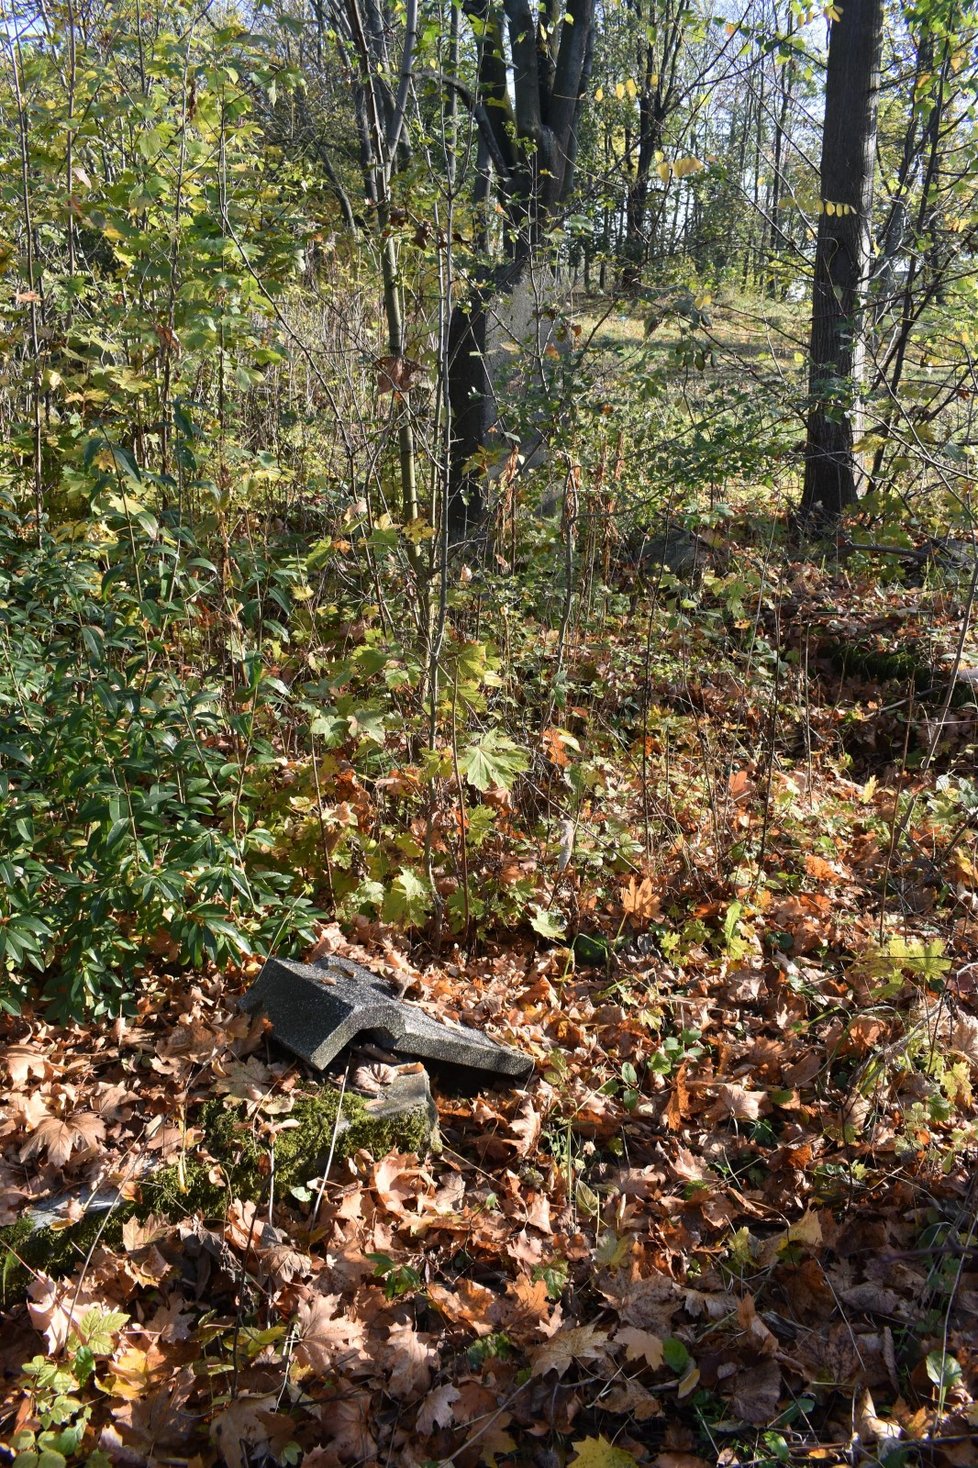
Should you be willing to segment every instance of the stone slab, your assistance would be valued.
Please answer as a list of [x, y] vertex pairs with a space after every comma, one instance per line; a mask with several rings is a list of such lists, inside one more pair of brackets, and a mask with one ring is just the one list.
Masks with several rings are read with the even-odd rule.
[[498, 1044], [476, 1030], [453, 1023], [433, 1019], [418, 1006], [396, 996], [389, 981], [351, 960], [330, 956], [311, 964], [276, 958], [268, 958], [255, 983], [240, 1003], [247, 1011], [263, 1010], [272, 1024], [274, 1039], [318, 1069], [326, 1069], [344, 1047], [359, 1037], [376, 1040], [383, 1048], [477, 1072], [522, 1080], [532, 1073], [533, 1061], [521, 1052]]

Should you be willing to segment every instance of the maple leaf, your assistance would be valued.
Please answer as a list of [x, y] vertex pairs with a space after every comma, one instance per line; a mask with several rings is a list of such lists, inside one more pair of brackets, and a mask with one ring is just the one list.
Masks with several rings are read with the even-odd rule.
[[[189, 1364], [173, 1370], [171, 1362], [170, 1373], [164, 1383], [144, 1388], [142, 1394], [112, 1403], [112, 1422], [103, 1427], [100, 1436], [100, 1446], [113, 1463], [156, 1462], [162, 1455], [159, 1450], [164, 1444], [177, 1452], [198, 1435], [200, 1426], [199, 1414], [188, 1412], [184, 1405], [195, 1390], [197, 1378]], [[185, 1450], [180, 1456], [185, 1460], [191, 1455]], [[154, 1352], [154, 1360], [159, 1360], [159, 1353]]]
[[54, 1067], [46, 1054], [27, 1044], [12, 1044], [5, 1047], [3, 1057], [12, 1083], [16, 1086], [21, 1086], [31, 1074], [49, 1079], [54, 1073]]
[[385, 355], [375, 359], [373, 364], [376, 375], [376, 385], [379, 393], [393, 393], [397, 398], [413, 389], [424, 377], [425, 369], [423, 365], [406, 357], [393, 355]]
[[342, 1459], [357, 1463], [373, 1460], [377, 1450], [377, 1443], [370, 1430], [371, 1410], [371, 1398], [366, 1392], [353, 1395], [345, 1395], [324, 1403], [320, 1410], [322, 1426], [330, 1444]]
[[570, 762], [569, 749], [580, 752], [580, 745], [577, 739], [565, 730], [550, 725], [542, 732], [541, 741], [546, 755], [552, 763], [561, 768], [566, 768]]
[[577, 1455], [570, 1462], [570, 1468], [635, 1468], [637, 1461], [634, 1455], [613, 1445], [604, 1435], [596, 1437], [589, 1437], [572, 1443]]
[[767, 1425], [777, 1416], [781, 1386], [781, 1374], [777, 1363], [769, 1359], [739, 1371], [734, 1379], [731, 1406], [741, 1420], [760, 1426]]
[[978, 1017], [961, 1013], [955, 1016], [949, 1039], [950, 1048], [964, 1056], [972, 1066], [978, 1068]]
[[[275, 1406], [276, 1396], [262, 1395], [253, 1397], [239, 1396], [212, 1419], [210, 1426], [210, 1434], [228, 1468], [244, 1468], [257, 1458], [265, 1456], [260, 1450], [269, 1448], [271, 1432], [268, 1421], [276, 1422]], [[291, 1432], [286, 1441], [291, 1440]], [[281, 1432], [275, 1434], [280, 1438]]]
[[104, 1386], [110, 1394], [125, 1401], [140, 1402], [148, 1395], [156, 1372], [164, 1358], [157, 1348], [152, 1346], [145, 1350], [131, 1345], [116, 1356], [112, 1363], [111, 1372]]
[[133, 1217], [123, 1222], [121, 1234], [123, 1245], [127, 1251], [135, 1252], [157, 1241], [165, 1233], [165, 1228], [156, 1216], [150, 1215], [141, 1221]]
[[[617, 1304], [623, 1322], [648, 1330], [655, 1334], [667, 1337], [672, 1334], [671, 1325], [672, 1318], [683, 1302], [681, 1289], [669, 1276], [662, 1273], [657, 1273], [628, 1282], [622, 1286], [620, 1300], [611, 1300]], [[611, 1296], [611, 1290], [606, 1287], [604, 1292]]]
[[406, 1210], [406, 1203], [413, 1200], [418, 1190], [419, 1169], [414, 1158], [398, 1153], [391, 1153], [376, 1164], [373, 1175], [373, 1187], [385, 1208], [396, 1214], [403, 1214]]
[[528, 1096], [521, 1102], [518, 1114], [509, 1124], [510, 1130], [519, 1140], [517, 1144], [517, 1156], [527, 1157], [536, 1146], [542, 1131], [542, 1117], [534, 1108]]
[[642, 1360], [654, 1371], [663, 1364], [663, 1340], [658, 1336], [633, 1326], [625, 1326], [617, 1330], [612, 1345], [623, 1344], [629, 1360]]
[[497, 1298], [493, 1291], [480, 1283], [464, 1279], [459, 1279], [457, 1291], [450, 1291], [443, 1286], [434, 1283], [427, 1287], [427, 1296], [450, 1324], [463, 1323], [480, 1336], [492, 1333], [492, 1327], [487, 1318], [489, 1310], [496, 1302]]
[[639, 883], [633, 875], [623, 890], [621, 900], [624, 913], [634, 923], [653, 921], [661, 917], [661, 898], [648, 877], [644, 877]]
[[23, 1161], [44, 1149], [50, 1161], [55, 1167], [63, 1167], [74, 1150], [85, 1153], [96, 1150], [97, 1143], [105, 1139], [105, 1123], [93, 1112], [83, 1111], [64, 1117], [46, 1116], [38, 1124], [33, 1135], [21, 1149], [20, 1157]]
[[297, 1278], [304, 1278], [312, 1272], [312, 1259], [287, 1241], [261, 1251], [260, 1257], [264, 1271], [279, 1287]]
[[768, 1110], [766, 1093], [759, 1091], [752, 1092], [739, 1085], [732, 1083], [722, 1083], [717, 1086], [717, 1098], [706, 1114], [710, 1121], [720, 1121], [732, 1119], [742, 1121], [759, 1119], [763, 1108]]
[[418, 1432], [425, 1436], [431, 1435], [438, 1427], [449, 1427], [455, 1420], [453, 1407], [460, 1397], [460, 1390], [448, 1383], [432, 1390], [422, 1404], [417, 1416], [416, 1425]]
[[598, 1360], [605, 1356], [608, 1343], [608, 1333], [592, 1326], [569, 1326], [563, 1328], [531, 1354], [531, 1376], [543, 1375], [552, 1369], [561, 1377], [576, 1360]]
[[384, 1364], [391, 1370], [387, 1383], [389, 1391], [395, 1396], [410, 1397], [430, 1389], [432, 1370], [438, 1363], [438, 1352], [430, 1343], [430, 1337], [421, 1335], [410, 1323], [391, 1326], [383, 1355]]
[[862, 1393], [858, 1401], [854, 1417], [854, 1426], [857, 1439], [863, 1445], [879, 1444], [880, 1450], [877, 1455], [881, 1462], [895, 1453], [898, 1442], [903, 1434], [903, 1429], [899, 1423], [883, 1419], [878, 1416], [873, 1398], [867, 1387]]
[[297, 1314], [297, 1326], [299, 1341], [296, 1354], [301, 1363], [308, 1365], [319, 1374], [327, 1376], [336, 1362], [344, 1362], [362, 1357], [365, 1338], [364, 1324], [348, 1316], [335, 1313], [340, 1303], [340, 1296], [317, 1295], [300, 1305]]
[[318, 1446], [303, 1453], [302, 1460], [302, 1468], [340, 1468], [341, 1459], [335, 1449]]
[[652, 1468], [714, 1468], [711, 1464], [699, 1456], [684, 1452], [663, 1451], [652, 1461]]
[[673, 1080], [673, 1087], [664, 1113], [667, 1126], [670, 1131], [677, 1131], [681, 1129], [684, 1117], [688, 1114], [690, 1098], [686, 1083], [687, 1064], [684, 1060], [677, 1070]]
[[64, 1347], [82, 1312], [95, 1303], [90, 1294], [81, 1291], [71, 1282], [58, 1282], [46, 1274], [37, 1272], [29, 1288], [28, 1310], [32, 1324], [39, 1333], [43, 1333], [51, 1354], [55, 1354]]
[[635, 1378], [631, 1377], [609, 1391], [602, 1394], [599, 1400], [600, 1408], [618, 1416], [630, 1416], [640, 1423], [662, 1414], [661, 1402]]
[[253, 1054], [242, 1062], [233, 1062], [223, 1077], [216, 1078], [212, 1086], [217, 1094], [228, 1093], [234, 1098], [255, 1102], [261, 1102], [268, 1091], [273, 1078], [272, 1071]]

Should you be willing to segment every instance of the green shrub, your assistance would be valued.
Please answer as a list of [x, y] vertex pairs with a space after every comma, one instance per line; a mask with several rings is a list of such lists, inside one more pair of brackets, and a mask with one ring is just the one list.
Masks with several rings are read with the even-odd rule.
[[[118, 502], [90, 522], [88, 543], [61, 543], [45, 534], [40, 546], [26, 542], [12, 513], [0, 513], [0, 1005], [13, 1012], [35, 994], [54, 1002], [56, 1015], [117, 1011], [150, 963], [225, 964], [258, 947], [309, 938], [314, 912], [300, 879], [271, 860], [273, 836], [255, 824], [247, 793], [250, 772], [275, 758], [261, 726], [275, 721], [289, 691], [264, 672], [259, 630], [250, 630], [241, 597], [235, 604], [236, 647], [213, 633], [219, 577], [185, 531]], [[209, 652], [214, 666], [209, 677], [194, 673]]]

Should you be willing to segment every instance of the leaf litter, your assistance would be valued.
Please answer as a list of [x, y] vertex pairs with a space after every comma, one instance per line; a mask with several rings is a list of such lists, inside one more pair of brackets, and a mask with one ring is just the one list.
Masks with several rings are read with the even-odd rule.
[[[978, 891], [973, 834], [949, 842], [936, 787], [893, 760], [884, 689], [816, 662], [810, 726], [817, 745], [791, 767], [747, 755], [768, 714], [726, 670], [659, 691], [685, 710], [670, 759], [687, 799], [654, 866], [637, 865], [609, 895], [578, 869], [582, 830], [556, 850], [558, 888], [539, 893], [608, 935], [628, 938], [602, 971], [576, 967], [570, 951], [524, 931], [474, 954], [418, 955], [394, 930], [364, 921], [351, 938], [330, 926], [318, 946], [384, 969], [432, 1011], [476, 1025], [533, 1055], [537, 1074], [523, 1090], [438, 1095], [443, 1151], [428, 1157], [356, 1155], [330, 1173], [317, 1211], [289, 1196], [229, 1197], [220, 1215], [129, 1220], [112, 1246], [95, 1239], [58, 1280], [37, 1273], [24, 1304], [10, 1307], [3, 1342], [5, 1444], [52, 1424], [36, 1359], [70, 1373], [60, 1420], [80, 1427], [67, 1459], [105, 1463], [376, 1465], [566, 1463], [584, 1468], [735, 1468], [736, 1463], [924, 1461], [963, 1467], [972, 1462], [978, 1299], [974, 1083], [978, 1060]], [[111, 1184], [134, 1197], [147, 1157], [172, 1166], [205, 1147], [200, 1108], [218, 1096], [260, 1131], [287, 1123], [298, 1072], [235, 1007], [253, 969], [236, 973], [149, 977], [133, 1016], [104, 1027], [51, 1028], [38, 1013], [8, 1021], [0, 1136], [0, 1221], [8, 1224], [69, 1186], [81, 1196]], [[703, 716], [734, 730], [742, 761], [702, 800]], [[808, 574], [781, 613], [788, 628], [830, 621], [824, 587]], [[619, 818], [639, 828], [643, 818], [637, 781], [607, 782]], [[953, 730], [940, 767], [961, 778]], [[900, 895], [879, 921], [880, 885]], [[557, 770], [567, 747], [547, 731]], [[832, 635], [854, 630], [836, 609]]]

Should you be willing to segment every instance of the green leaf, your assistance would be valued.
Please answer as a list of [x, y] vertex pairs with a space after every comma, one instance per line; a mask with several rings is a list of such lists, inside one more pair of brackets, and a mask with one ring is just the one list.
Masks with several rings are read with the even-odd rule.
[[470, 785], [482, 792], [494, 787], [509, 790], [516, 775], [529, 768], [529, 757], [517, 744], [500, 730], [495, 728], [489, 730], [476, 741], [472, 742], [459, 753], [459, 767]]
[[545, 939], [558, 940], [565, 936], [565, 921], [560, 914], [537, 905], [533, 909], [534, 914], [529, 921], [532, 929]]
[[383, 915], [385, 920], [407, 927], [421, 926], [430, 911], [432, 895], [428, 884], [411, 869], [403, 868], [388, 890], [384, 902]]
[[115, 1343], [114, 1338], [129, 1321], [129, 1315], [119, 1311], [106, 1310], [100, 1307], [93, 1307], [83, 1315], [78, 1327], [78, 1338], [91, 1352], [94, 1356], [111, 1356]]
[[682, 1374], [690, 1364], [690, 1355], [684, 1343], [676, 1338], [667, 1338], [663, 1343], [663, 1358], [668, 1367], [678, 1375]]
[[962, 1377], [962, 1368], [956, 1358], [942, 1351], [933, 1351], [926, 1356], [926, 1369], [928, 1377], [942, 1392], [946, 1392], [958, 1384]]
[[66, 1458], [60, 1453], [51, 1449], [45, 1449], [36, 1457], [36, 1468], [66, 1468]]

